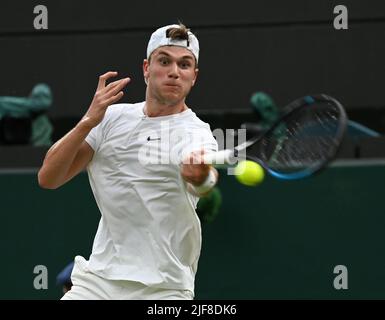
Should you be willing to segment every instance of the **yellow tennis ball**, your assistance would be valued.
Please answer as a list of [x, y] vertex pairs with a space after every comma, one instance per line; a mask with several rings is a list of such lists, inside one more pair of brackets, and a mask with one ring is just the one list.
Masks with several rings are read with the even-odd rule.
[[263, 181], [265, 173], [264, 174], [264, 169], [257, 163], [253, 161], [247, 160], [243, 160], [245, 161], [240, 161], [235, 168], [235, 171], [234, 171], [236, 179], [241, 183], [248, 186], [255, 186], [259, 184]]

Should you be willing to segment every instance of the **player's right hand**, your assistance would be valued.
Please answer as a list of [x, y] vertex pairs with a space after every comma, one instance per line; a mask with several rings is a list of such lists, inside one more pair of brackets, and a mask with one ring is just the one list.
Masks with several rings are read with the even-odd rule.
[[98, 125], [103, 119], [106, 111], [108, 107], [118, 101], [123, 97], [123, 93], [122, 89], [130, 82], [130, 78], [126, 78], [115, 81], [110, 83], [106, 86], [106, 81], [112, 77], [116, 77], [118, 73], [110, 71], [100, 76], [97, 89], [89, 108], [86, 113], [82, 119], [82, 123], [92, 128]]

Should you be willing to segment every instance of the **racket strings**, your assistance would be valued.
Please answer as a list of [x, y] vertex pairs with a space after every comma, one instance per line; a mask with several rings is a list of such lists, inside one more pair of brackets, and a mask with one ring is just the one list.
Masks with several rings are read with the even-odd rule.
[[338, 109], [333, 104], [325, 103], [309, 105], [308, 109], [302, 108], [285, 118], [284, 122], [277, 126], [268, 134], [264, 138], [258, 146], [259, 157], [273, 170], [277, 172], [288, 173], [319, 166], [333, 156], [339, 144], [338, 135], [340, 118]]

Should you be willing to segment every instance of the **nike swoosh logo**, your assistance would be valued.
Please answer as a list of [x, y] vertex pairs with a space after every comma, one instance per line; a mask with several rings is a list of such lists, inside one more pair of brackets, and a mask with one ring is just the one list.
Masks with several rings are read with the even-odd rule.
[[147, 142], [148, 141], [160, 140], [160, 137], [156, 138], [151, 138], [149, 135], [147, 138]]

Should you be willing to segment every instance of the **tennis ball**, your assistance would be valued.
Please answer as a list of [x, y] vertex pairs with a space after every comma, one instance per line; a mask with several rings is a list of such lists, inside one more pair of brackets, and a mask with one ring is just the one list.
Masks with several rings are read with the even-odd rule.
[[235, 171], [234, 171], [236, 179], [241, 183], [248, 186], [255, 186], [259, 184], [263, 181], [264, 177], [264, 169], [257, 163], [253, 161], [247, 160], [243, 160], [245, 161], [240, 161], [235, 168]]

